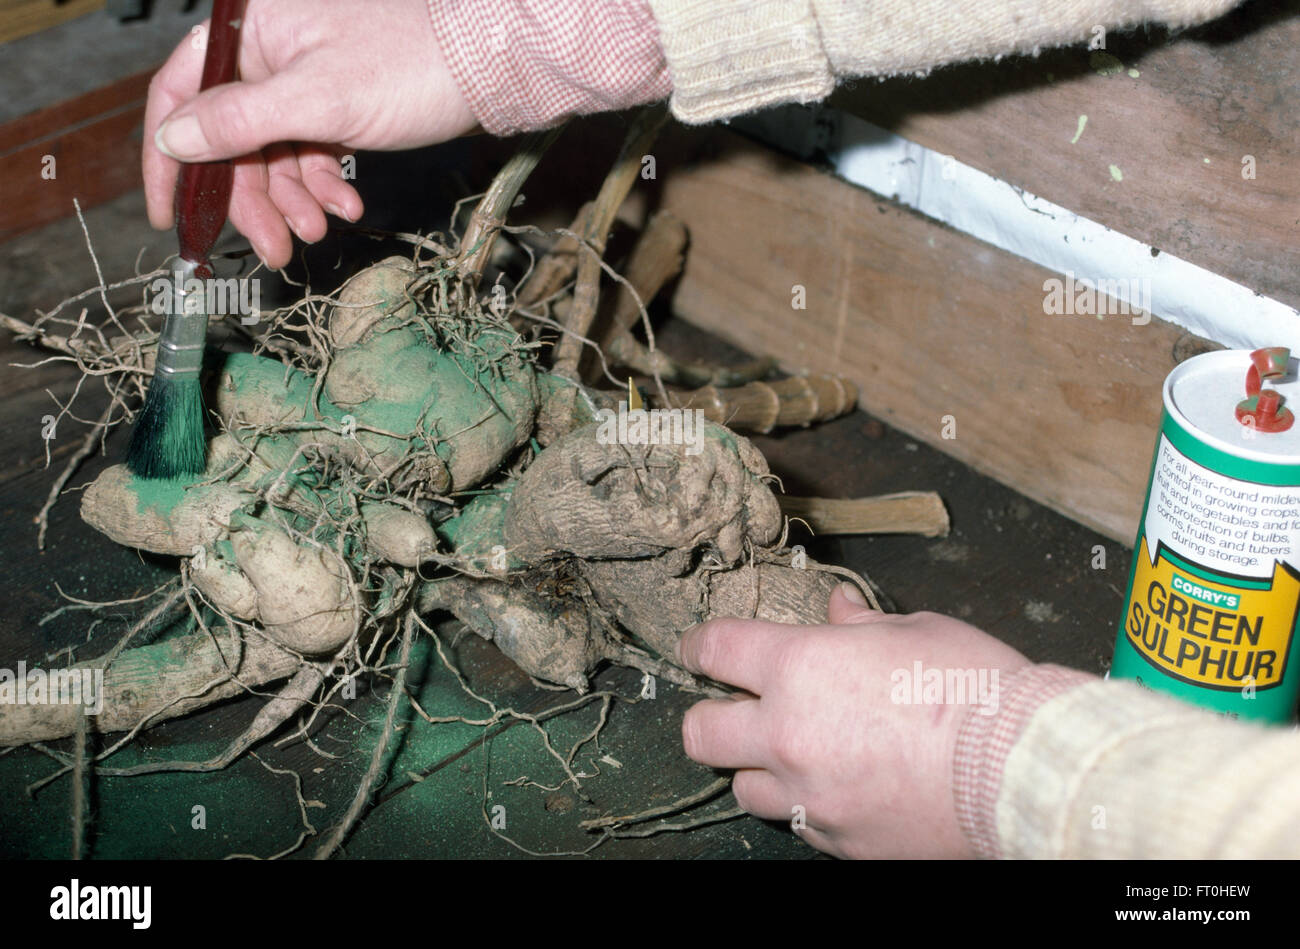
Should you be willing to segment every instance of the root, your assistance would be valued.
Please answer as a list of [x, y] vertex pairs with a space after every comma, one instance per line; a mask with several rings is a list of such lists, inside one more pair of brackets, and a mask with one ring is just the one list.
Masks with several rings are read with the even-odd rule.
[[86, 768], [86, 746], [88, 726], [86, 716], [82, 715], [78, 719], [73, 752], [73, 775], [71, 809], [71, 823], [72, 839], [71, 856], [73, 860], [81, 860], [85, 840], [87, 777]]
[[275, 697], [262, 708], [247, 729], [220, 754], [204, 761], [177, 761], [155, 762], [124, 768], [97, 767], [96, 773], [104, 776], [129, 777], [167, 771], [199, 773], [223, 770], [255, 745], [270, 735], [311, 699], [324, 679], [324, 671], [316, 663], [304, 666], [281, 690]]
[[296, 852], [308, 838], [316, 835], [318, 831], [310, 821], [307, 814], [307, 808], [313, 804], [320, 806], [319, 802], [307, 802], [303, 796], [301, 776], [296, 772], [288, 769], [277, 769], [266, 763], [254, 752], [249, 752], [250, 756], [259, 762], [268, 771], [273, 774], [289, 776], [294, 780], [295, 795], [303, 827], [294, 843], [288, 847], [268, 857], [264, 858], [251, 854], [230, 854], [225, 859], [277, 860]]
[[679, 824], [664, 824], [632, 831], [624, 831], [614, 832], [611, 836], [621, 839], [650, 837], [665, 832], [686, 832], [702, 826], [728, 821], [745, 816], [746, 812], [741, 807], [737, 806], [716, 813], [707, 815]]
[[96, 444], [104, 435], [108, 428], [114, 405], [110, 404], [84, 438], [81, 445], [70, 459], [51, 487], [46, 500], [34, 520], [38, 527], [37, 546], [39, 551], [43, 552], [45, 548], [45, 540], [48, 528], [48, 515], [58, 499], [64, 487], [84, 460], [94, 452]]
[[[604, 259], [607, 236], [667, 112], [658, 105], [638, 114], [599, 193], [540, 262], [526, 245], [529, 268], [510, 299], [500, 282], [480, 296], [482, 274], [523, 256], [499, 245], [538, 229], [505, 224], [523, 183], [559, 130], [531, 137], [478, 201], [460, 234], [441, 235], [395, 234], [411, 251], [362, 272], [362, 280], [322, 294], [303, 284], [301, 299], [264, 316], [256, 333], [228, 316], [223, 322], [249, 340], [254, 353], [232, 353], [217, 380], [211, 465], [200, 484], [180, 485], [171, 505], [142, 506], [123, 470], [100, 478], [83, 496], [83, 517], [114, 539], [183, 559], [180, 580], [98, 660], [76, 666], [103, 671], [113, 706], [96, 721], [45, 722], [11, 736], [0, 713], [0, 739], [28, 742], [61, 766], [28, 793], [70, 773], [74, 857], [84, 852], [87, 781], [168, 772], [205, 773], [224, 769], [278, 734], [277, 747], [300, 739], [324, 759], [337, 757], [312, 743], [313, 730], [327, 708], [362, 721], [335, 697], [356, 676], [391, 679], [382, 726], [346, 810], [312, 854], [324, 860], [340, 852], [382, 786], [404, 697], [427, 724], [460, 723], [484, 729], [483, 818], [490, 831], [524, 853], [546, 855], [502, 834], [489, 817], [488, 760], [491, 737], [520, 722], [531, 727], [560, 775], [518, 776], [507, 785], [571, 791], [590, 803], [584, 782], [600, 774], [600, 741], [615, 701], [638, 702], [608, 690], [582, 694], [603, 659], [707, 696], [732, 694], [671, 664], [671, 640], [644, 637], [620, 612], [617, 583], [598, 590], [585, 565], [631, 561], [573, 548], [558, 559], [510, 539], [504, 511], [517, 511], [524, 480], [566, 457], [576, 473], [586, 449], [544, 455], [615, 399], [573, 383], [600, 370], [618, 388], [603, 349], [617, 350], [622, 363], [653, 378], [659, 407], [718, 400], [728, 421], [754, 402], [766, 425], [821, 419], [836, 381], [763, 381], [771, 361], [725, 370], [679, 363], [658, 352], [646, 304], [681, 268], [686, 229], [669, 215], [652, 216], [622, 275]], [[727, 507], [725, 518], [664, 539], [654, 533], [654, 507], [688, 491], [667, 474], [695, 469], [624, 447], [577, 478], [575, 490], [593, 501], [616, 487], [634, 510], [595, 526], [595, 535], [633, 537], [644, 520], [649, 549], [628, 557], [654, 559], [663, 583], [643, 583], [632, 595], [652, 607], [670, 588], [688, 614], [709, 600], [758, 612], [760, 594], [793, 611], [824, 594], [832, 580], [782, 593], [786, 551], [773, 546], [782, 518], [766, 484], [767, 465], [749, 441], [714, 432], [713, 481], [697, 507]], [[38, 548], [45, 549], [50, 512], [81, 465], [122, 421], [131, 422], [153, 371], [157, 322], [147, 304], [113, 307], [108, 293], [168, 274], [165, 267], [114, 285], [106, 282], [78, 209], [99, 285], [27, 323], [0, 314], [0, 323], [78, 367], [82, 379], [59, 415], [90, 426], [36, 515]], [[502, 706], [473, 690], [420, 612], [426, 606], [448, 609], [505, 650], [526, 672], [566, 683], [581, 693], [535, 713]], [[107, 762], [153, 723], [249, 692], [268, 698], [242, 733], [214, 757], [113, 767]], [[417, 631], [427, 632], [442, 664], [483, 711], [479, 717], [429, 714], [407, 690], [407, 671]], [[725, 778], [670, 805], [582, 824], [601, 835], [583, 854], [613, 838], [684, 830], [738, 816], [736, 809], [634, 829], [712, 800], [728, 786]], [[291, 567], [314, 579], [296, 590], [338, 589], [337, 600], [294, 611], [266, 575], [288, 576]], [[544, 723], [599, 703], [591, 727], [566, 748]], [[270, 858], [293, 854], [315, 835], [299, 775], [257, 760], [275, 774], [292, 776], [302, 821], [295, 843]], [[95, 420], [80, 419], [73, 406], [92, 376], [106, 387], [109, 405]], [[140, 646], [139, 637], [186, 605], [190, 612], [183, 634]], [[60, 315], [92, 295], [105, 310], [100, 320]], [[663, 379], [687, 386], [748, 383], [726, 393], [669, 391]], [[87, 750], [89, 730], [125, 732], [97, 754]], [[559, 335], [549, 376], [538, 351], [554, 338]], [[72, 735], [71, 754], [39, 742]], [[718, 474], [724, 467], [733, 482], [724, 505]], [[527, 320], [545, 328], [522, 336], [511, 329]], [[63, 610], [106, 607], [72, 598]], [[573, 280], [567, 310], [555, 300]], [[770, 404], [784, 384], [790, 404]], [[719, 592], [723, 576], [745, 588]], [[402, 388], [410, 378], [430, 382], [425, 389]], [[614, 288], [601, 309], [601, 282]], [[422, 600], [436, 586], [447, 600]], [[646, 343], [630, 335], [639, 321]]]
[[702, 694], [712, 698], [730, 698], [732, 693], [700, 680], [671, 663], [656, 658], [622, 641], [606, 640], [605, 656], [614, 663], [630, 667], [646, 675], [658, 677], [677, 686], [685, 691]]
[[344, 817], [313, 856], [318, 860], [328, 859], [342, 843], [365, 807], [376, 784], [383, 766], [392, 734], [397, 709], [405, 692], [405, 684], [413, 636], [413, 626], [414, 612], [410, 611], [405, 621], [398, 666], [389, 697], [384, 724], [372, 754], [370, 764]]
[[729, 775], [717, 779], [701, 790], [669, 804], [650, 808], [630, 815], [610, 816], [583, 821], [579, 826], [585, 829], [592, 830], [632, 823], [636, 823], [680, 812], [700, 803], [710, 800], [731, 786], [732, 779]]

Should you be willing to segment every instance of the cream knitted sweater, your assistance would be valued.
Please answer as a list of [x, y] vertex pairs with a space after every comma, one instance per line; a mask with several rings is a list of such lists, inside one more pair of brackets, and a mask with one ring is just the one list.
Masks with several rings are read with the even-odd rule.
[[774, 104], [815, 101], [829, 94], [838, 78], [924, 72], [946, 63], [1030, 52], [1056, 45], [1089, 43], [1098, 27], [1109, 31], [1146, 22], [1180, 28], [1210, 20], [1236, 5], [1240, 0], [492, 0], [427, 0], [434, 30], [448, 64], [477, 119], [488, 132], [502, 136], [547, 127], [573, 115], [630, 107], [670, 96], [673, 115], [687, 124], [716, 121]]
[[959, 738], [954, 765], [958, 820], [980, 854], [991, 857], [1186, 858], [1300, 857], [1300, 736], [1292, 727], [1263, 727], [1234, 721], [1143, 689], [1130, 682], [1109, 681], [1056, 666], [1039, 665], [1020, 673], [1001, 691], [996, 715], [968, 715]]
[[934, 67], [965, 60], [1035, 52], [1044, 47], [1088, 42], [1095, 27], [1121, 28], [1147, 22], [1183, 27], [1213, 19], [1237, 4], [1236, 0], [894, 0], [650, 0], [673, 85], [672, 112], [685, 123], [708, 122], [778, 103], [815, 101], [830, 94], [838, 78], [927, 72]]

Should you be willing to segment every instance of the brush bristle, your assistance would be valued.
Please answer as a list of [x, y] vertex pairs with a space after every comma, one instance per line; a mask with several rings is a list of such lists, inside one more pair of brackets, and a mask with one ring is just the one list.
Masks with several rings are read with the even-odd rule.
[[191, 376], [178, 380], [160, 372], [154, 376], [148, 391], [145, 404], [136, 422], [126, 460], [127, 469], [139, 477], [149, 479], [173, 479], [201, 474], [205, 467], [205, 447], [201, 388], [197, 378]]

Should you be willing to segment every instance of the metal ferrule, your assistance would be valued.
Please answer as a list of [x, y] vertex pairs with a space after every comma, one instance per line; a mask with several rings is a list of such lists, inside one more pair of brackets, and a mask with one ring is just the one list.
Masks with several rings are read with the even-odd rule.
[[172, 306], [164, 321], [160, 337], [155, 371], [172, 377], [197, 376], [202, 366], [208, 320], [204, 284], [195, 277], [198, 264], [178, 258], [173, 270]]

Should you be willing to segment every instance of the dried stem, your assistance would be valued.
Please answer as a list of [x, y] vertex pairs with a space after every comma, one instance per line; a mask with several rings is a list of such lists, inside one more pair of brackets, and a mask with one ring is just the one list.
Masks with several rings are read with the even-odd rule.
[[497, 175], [471, 215], [466, 231], [461, 240], [459, 255], [455, 262], [456, 269], [464, 280], [472, 287], [477, 283], [485, 263], [489, 258], [494, 240], [509, 211], [513, 206], [526, 180], [538, 163], [542, 156], [563, 130], [561, 126], [542, 133], [534, 133], [526, 137], [523, 144]]
[[[665, 106], [657, 105], [642, 110], [632, 122], [620, 152], [595, 201], [590, 219], [583, 235], [584, 243], [595, 253], [585, 255], [579, 262], [573, 304], [565, 322], [571, 333], [580, 337], [587, 337], [598, 306], [601, 263], [608, 235], [618, 211], [642, 169], [642, 161], [668, 116]], [[557, 347], [554, 371], [575, 379], [582, 350], [581, 345], [574, 337], [565, 335]]]

